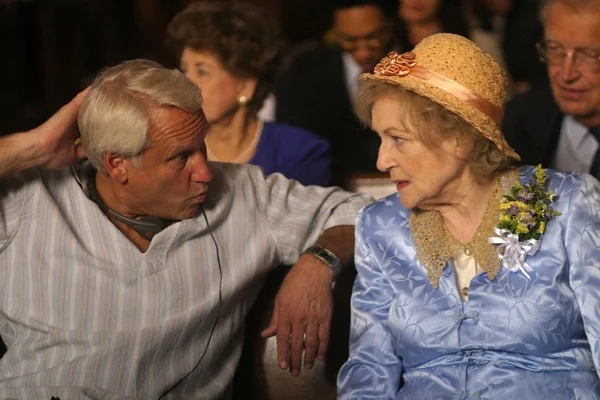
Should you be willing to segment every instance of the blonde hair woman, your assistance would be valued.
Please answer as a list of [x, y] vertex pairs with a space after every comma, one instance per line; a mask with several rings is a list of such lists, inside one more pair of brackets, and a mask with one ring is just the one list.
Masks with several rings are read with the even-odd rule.
[[350, 358], [339, 372], [339, 399], [551, 399], [600, 398], [600, 332], [598, 288], [600, 284], [600, 184], [590, 175], [511, 166], [519, 157], [506, 142], [499, 128], [506, 95], [506, 75], [497, 63], [468, 39], [452, 34], [436, 34], [422, 41], [411, 53], [389, 55], [378, 64], [373, 74], [364, 74], [357, 101], [358, 115], [382, 137], [377, 168], [389, 172], [399, 192], [364, 208], [358, 219], [355, 261], [358, 273], [353, 292]]

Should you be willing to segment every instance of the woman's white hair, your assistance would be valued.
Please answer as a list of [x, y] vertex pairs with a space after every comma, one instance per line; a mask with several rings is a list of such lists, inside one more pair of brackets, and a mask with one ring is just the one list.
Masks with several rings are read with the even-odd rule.
[[103, 153], [112, 152], [125, 157], [136, 157], [146, 148], [150, 146], [149, 131], [149, 111], [150, 107], [171, 106], [193, 113], [201, 110], [202, 99], [198, 87], [177, 70], [165, 68], [153, 61], [139, 59], [124, 62], [116, 66], [103, 70], [94, 81], [81, 107], [78, 118], [78, 123], [83, 145], [89, 160], [98, 171], [107, 173], [103, 161]]

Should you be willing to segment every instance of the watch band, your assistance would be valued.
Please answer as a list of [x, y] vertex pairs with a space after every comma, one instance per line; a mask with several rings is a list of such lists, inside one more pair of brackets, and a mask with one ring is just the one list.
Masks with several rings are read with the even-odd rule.
[[302, 255], [307, 254], [313, 255], [326, 265], [332, 270], [334, 274], [334, 278], [338, 275], [341, 269], [342, 264], [340, 259], [334, 253], [322, 246], [315, 245], [317, 246], [312, 246], [302, 253]]

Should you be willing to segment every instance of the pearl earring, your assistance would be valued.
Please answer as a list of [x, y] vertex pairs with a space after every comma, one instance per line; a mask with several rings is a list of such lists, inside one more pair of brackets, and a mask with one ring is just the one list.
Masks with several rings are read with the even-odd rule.
[[248, 101], [248, 98], [244, 95], [240, 95], [237, 100], [237, 102], [240, 106], [244, 106]]

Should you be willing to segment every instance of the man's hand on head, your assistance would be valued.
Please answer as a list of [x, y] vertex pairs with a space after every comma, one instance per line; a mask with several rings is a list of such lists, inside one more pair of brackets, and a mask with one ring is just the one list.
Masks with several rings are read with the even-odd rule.
[[86, 89], [58, 111], [47, 121], [35, 129], [25, 132], [17, 133], [0, 138], [0, 179], [14, 173], [34, 167], [61, 168], [67, 167], [85, 158], [85, 152], [80, 142], [77, 121], [79, 109], [88, 90]]
[[73, 99], [59, 110], [46, 122], [30, 132], [39, 141], [40, 145], [45, 151], [45, 157], [42, 158], [41, 165], [47, 168], [62, 168], [67, 167], [85, 158], [85, 153], [81, 143], [80, 135], [77, 124], [77, 120], [80, 107], [89, 89], [89, 88], [80, 93]]

